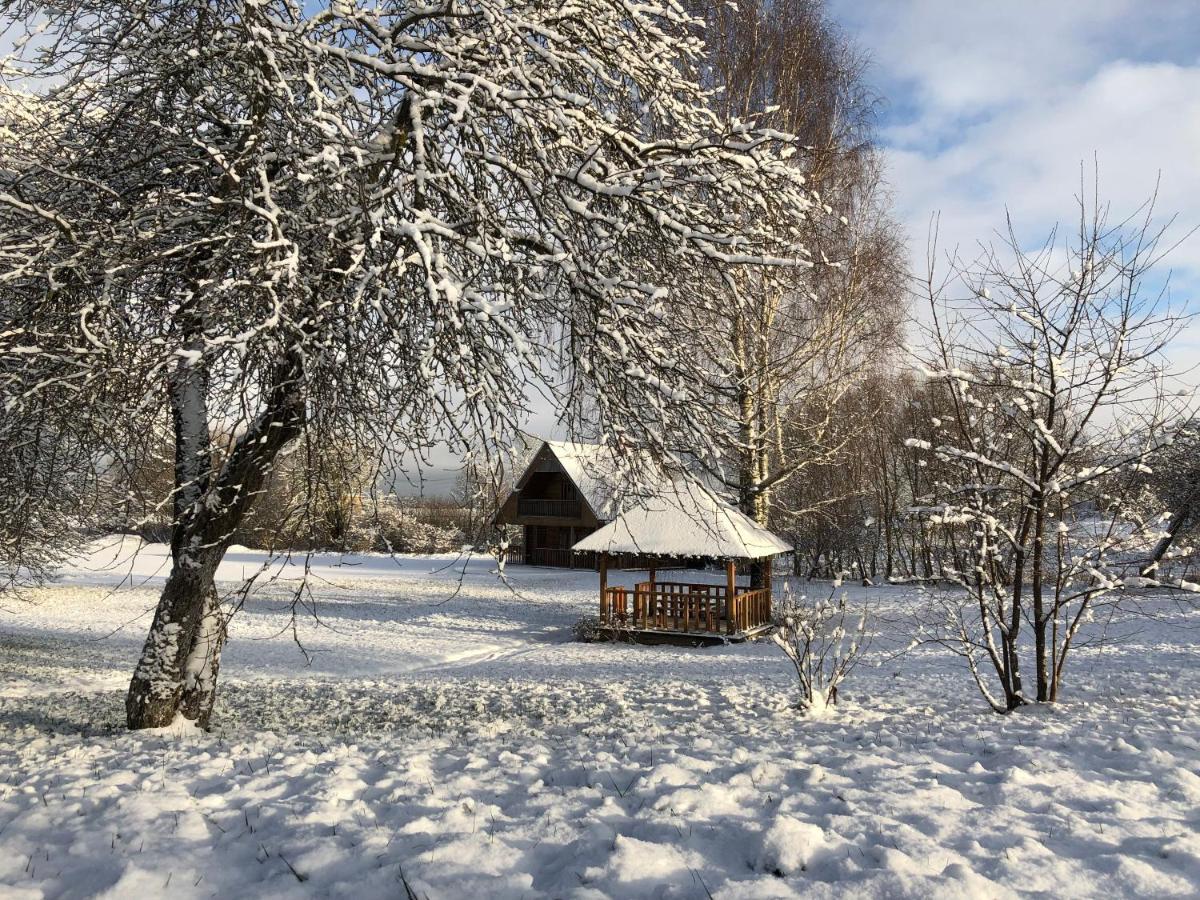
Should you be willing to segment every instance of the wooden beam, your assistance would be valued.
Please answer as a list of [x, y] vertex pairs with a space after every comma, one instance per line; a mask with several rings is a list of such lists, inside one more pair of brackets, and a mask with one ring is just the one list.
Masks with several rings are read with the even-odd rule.
[[731, 559], [726, 562], [727, 586], [726, 611], [727, 615], [727, 633], [732, 634], [737, 631], [736, 620], [736, 561]]
[[601, 618], [602, 622], [607, 623], [608, 619], [608, 603], [607, 592], [608, 570], [608, 553], [601, 553], [599, 558], [600, 564], [600, 598]]

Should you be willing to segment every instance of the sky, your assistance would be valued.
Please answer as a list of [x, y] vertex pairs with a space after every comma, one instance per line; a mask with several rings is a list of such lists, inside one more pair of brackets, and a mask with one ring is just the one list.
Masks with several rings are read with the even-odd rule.
[[[930, 216], [940, 214], [940, 245], [968, 250], [992, 236], [1010, 210], [1022, 240], [1036, 246], [1056, 222], [1071, 222], [1082, 167], [1098, 167], [1102, 197], [1112, 202], [1113, 217], [1134, 212], [1159, 184], [1158, 218], [1179, 217], [1171, 234], [1180, 237], [1200, 224], [1200, 0], [1006, 0], [829, 0], [833, 16], [870, 60], [866, 80], [882, 98], [878, 137], [886, 159], [888, 183], [916, 265], [923, 266]], [[1200, 237], [1186, 241], [1163, 264], [1171, 270], [1172, 297], [1177, 303], [1200, 305]], [[1184, 367], [1200, 363], [1200, 327], [1193, 327], [1175, 344], [1175, 362]], [[554, 417], [546, 409], [530, 425], [531, 432], [552, 434]], [[450, 478], [443, 472], [429, 471], [426, 492], [437, 493]]]
[[[882, 98], [878, 136], [887, 161], [888, 180], [915, 259], [923, 261], [931, 215], [940, 213], [940, 244], [968, 249], [1003, 225], [1006, 210], [1011, 211], [1022, 239], [1035, 244], [1056, 221], [1070, 222], [1083, 164], [1090, 180], [1094, 165], [1098, 170], [1102, 197], [1112, 202], [1113, 216], [1131, 214], [1160, 185], [1156, 216], [1163, 222], [1177, 214], [1176, 237], [1200, 225], [1200, 3], [1195, 0], [1009, 0], [1004, 3], [958, 0], [830, 0], [831, 13], [870, 60], [866, 79]], [[1183, 303], [1200, 291], [1200, 238], [1191, 238], [1163, 263], [1172, 270], [1172, 296]]]

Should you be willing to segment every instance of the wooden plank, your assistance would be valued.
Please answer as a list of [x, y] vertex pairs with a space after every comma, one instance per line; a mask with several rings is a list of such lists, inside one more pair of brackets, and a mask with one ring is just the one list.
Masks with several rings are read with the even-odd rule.
[[737, 620], [736, 573], [736, 562], [731, 559], [726, 562], [727, 631], [731, 634], [738, 630]]

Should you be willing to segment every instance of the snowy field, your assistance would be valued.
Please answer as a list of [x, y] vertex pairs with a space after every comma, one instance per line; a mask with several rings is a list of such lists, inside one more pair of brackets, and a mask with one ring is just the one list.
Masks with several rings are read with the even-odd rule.
[[[292, 624], [295, 567], [265, 574], [235, 622], [222, 669], [217, 734], [186, 737], [122, 733], [123, 695], [165, 572], [164, 549], [124, 543], [98, 549], [27, 603], [0, 609], [0, 897], [406, 897], [453, 898], [816, 897], [1195, 896], [1200, 894], [1200, 617], [1161, 605], [1161, 619], [1118, 624], [1119, 643], [1078, 653], [1062, 706], [999, 717], [985, 710], [956, 661], [930, 649], [896, 657], [909, 638], [906, 616], [919, 595], [901, 588], [853, 588], [852, 597], [878, 611], [872, 662], [844, 686], [841, 708], [829, 718], [805, 721], [789, 709], [787, 663], [770, 643], [703, 649], [573, 644], [570, 626], [596, 607], [596, 574], [510, 567], [511, 588], [497, 581], [491, 560], [440, 558], [318, 558], [312, 570], [317, 623], [306, 611]], [[260, 554], [235, 549], [219, 574], [229, 585], [262, 566]]]

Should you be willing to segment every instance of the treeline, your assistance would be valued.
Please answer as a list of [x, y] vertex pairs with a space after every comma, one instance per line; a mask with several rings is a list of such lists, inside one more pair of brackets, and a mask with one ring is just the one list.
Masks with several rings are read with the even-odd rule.
[[[968, 526], [953, 527], [926, 514], [932, 499], [947, 485], [956, 484], [954, 468], [934, 454], [917, 453], [914, 447], [937, 444], [944, 421], [955, 413], [945, 387], [911, 371], [872, 375], [840, 399], [834, 420], [836, 452], [805, 469], [805, 475], [776, 492], [771, 525], [794, 544], [793, 574], [811, 578], [832, 578], [847, 575], [872, 581], [938, 580], [969, 567], [971, 536]], [[1176, 423], [1179, 436], [1154, 465], [1112, 476], [1107, 495], [1147, 517], [1158, 517], [1171, 538], [1173, 575], [1186, 578], [1198, 568], [1192, 548], [1200, 535], [1200, 423]], [[1072, 511], [1074, 518], [1103, 515], [1106, 511], [1092, 506]]]
[[[478, 539], [480, 515], [462, 488], [453, 496], [405, 496], [379, 488], [380, 475], [370, 456], [347, 443], [334, 441], [311, 446], [303, 440], [272, 467], [247, 514], [233, 532], [230, 542], [269, 551], [303, 551], [436, 553], [456, 551]], [[173, 449], [164, 439], [160, 448], [141, 455], [132, 470], [114, 467], [105, 477], [109, 498], [98, 497], [97, 508], [111, 511], [108, 521], [101, 524], [101, 531], [134, 533], [151, 542], [169, 542], [173, 525]], [[214, 455], [213, 466], [220, 465], [223, 453]], [[232, 446], [233, 440], [228, 437], [221, 446]]]

